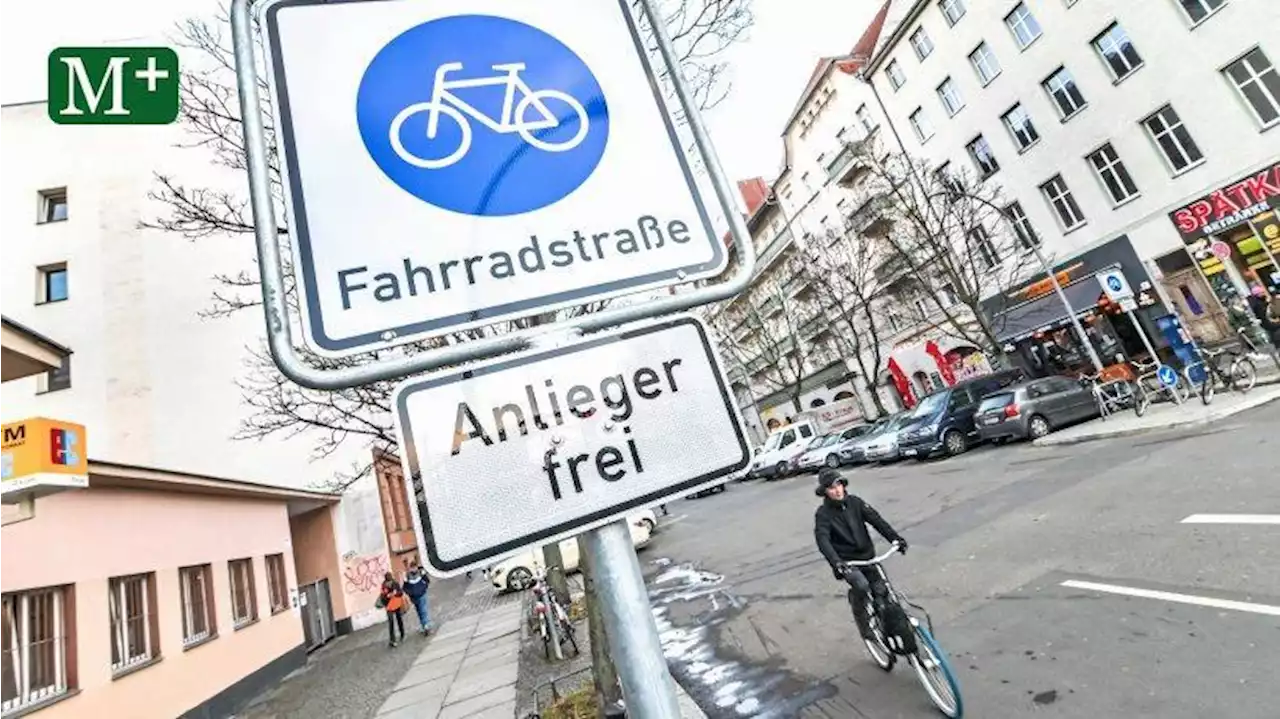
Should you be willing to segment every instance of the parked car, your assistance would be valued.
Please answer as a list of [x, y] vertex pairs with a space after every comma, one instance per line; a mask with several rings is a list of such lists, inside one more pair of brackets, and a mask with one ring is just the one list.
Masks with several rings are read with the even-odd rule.
[[[485, 575], [494, 588], [500, 591], [522, 591], [532, 586], [536, 569], [546, 567], [546, 562], [540, 546], [531, 551], [509, 557], [485, 569]], [[652, 511], [646, 510], [627, 517], [633, 546], [638, 550], [648, 544], [651, 538], [653, 529], [656, 525], [656, 518]], [[580, 559], [576, 538], [564, 539], [559, 544], [566, 574], [579, 571]]]
[[903, 411], [886, 418], [876, 431], [862, 441], [861, 446], [862, 461], [867, 463], [874, 462], [894, 462], [901, 458], [899, 447], [899, 433], [903, 425], [911, 419], [911, 411]]
[[724, 483], [718, 484], [712, 487], [691, 494], [686, 497], [688, 499], [694, 499], [701, 498], [723, 492], [727, 489], [727, 481]]
[[839, 466], [837, 451], [837, 446], [841, 440], [840, 433], [831, 433], [815, 439], [802, 454], [795, 459], [793, 471], [804, 472], [815, 470], [824, 464], [828, 456], [838, 459], [834, 466]]
[[910, 422], [904, 425], [899, 433], [899, 447], [903, 456], [922, 459], [941, 453], [952, 456], [962, 453], [979, 440], [975, 422], [975, 415], [981, 398], [1025, 380], [1025, 374], [1019, 369], [1000, 371], [960, 382], [923, 398], [912, 413]]
[[824, 458], [824, 463], [827, 467], [836, 468], [843, 465], [855, 463], [854, 455], [855, 446], [872, 431], [874, 424], [860, 424], [853, 427], [847, 428], [839, 433], [840, 440]]
[[786, 476], [792, 470], [792, 461], [800, 456], [817, 436], [816, 427], [812, 421], [804, 420], [777, 428], [769, 437], [764, 445], [756, 450], [756, 455], [752, 465], [752, 475], [776, 479]]
[[1037, 439], [1062, 426], [1099, 416], [1099, 411], [1091, 389], [1065, 377], [1055, 376], [1010, 386], [981, 400], [976, 412], [976, 424], [981, 440], [1004, 441], [1010, 439]]

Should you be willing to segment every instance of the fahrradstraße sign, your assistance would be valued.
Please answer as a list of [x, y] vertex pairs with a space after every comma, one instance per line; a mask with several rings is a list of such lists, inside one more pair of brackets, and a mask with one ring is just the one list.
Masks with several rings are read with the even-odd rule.
[[262, 8], [289, 225], [303, 309], [304, 336], [315, 352], [342, 356], [516, 317], [717, 275], [727, 261], [657, 88], [635, 21], [625, 0], [354, 0], [268, 0]]
[[725, 481], [748, 464], [751, 455], [740, 418], [704, 325], [692, 316], [682, 316], [592, 336], [573, 345], [502, 358], [477, 367], [408, 380], [396, 390], [394, 402], [402, 456], [417, 518], [415, 526], [433, 572], [452, 574], [483, 565], [532, 545], [549, 543], [625, 516], [628, 512]]

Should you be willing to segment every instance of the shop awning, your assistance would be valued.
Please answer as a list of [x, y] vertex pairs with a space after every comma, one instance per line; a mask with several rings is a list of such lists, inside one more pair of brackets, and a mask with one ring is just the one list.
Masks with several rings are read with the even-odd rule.
[[[1053, 325], [1068, 319], [1069, 314], [1056, 292], [1051, 293], [1013, 307], [992, 317], [992, 327], [999, 341], [1004, 342], [1019, 339], [1041, 328]], [[1094, 276], [1090, 276], [1066, 286], [1063, 290], [1076, 313], [1080, 314], [1096, 307], [1102, 290]]]

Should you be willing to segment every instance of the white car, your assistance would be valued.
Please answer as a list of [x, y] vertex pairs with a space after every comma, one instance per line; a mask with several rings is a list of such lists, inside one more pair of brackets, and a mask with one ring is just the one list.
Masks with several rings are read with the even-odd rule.
[[[497, 591], [520, 591], [532, 587], [535, 571], [547, 566], [540, 547], [531, 551], [509, 557], [485, 569], [485, 575]], [[647, 545], [657, 524], [656, 515], [649, 509], [628, 516], [628, 524], [633, 544], [636, 549], [640, 549]], [[578, 572], [580, 559], [576, 537], [560, 541], [560, 551], [566, 573]]]
[[795, 470], [803, 472], [814, 470], [825, 464], [828, 456], [837, 457], [837, 462], [832, 466], [839, 466], [837, 450], [841, 441], [841, 435], [837, 432], [817, 438], [811, 443], [803, 454], [795, 460]]

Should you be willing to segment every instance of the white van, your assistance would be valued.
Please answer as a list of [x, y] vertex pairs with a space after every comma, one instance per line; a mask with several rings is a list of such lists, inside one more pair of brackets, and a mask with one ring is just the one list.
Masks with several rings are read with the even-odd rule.
[[818, 435], [817, 428], [814, 422], [806, 419], [782, 426], [773, 431], [761, 447], [756, 448], [756, 455], [752, 465], [751, 476], [762, 476], [777, 479], [785, 476], [794, 470], [794, 460], [804, 453], [810, 444]]

